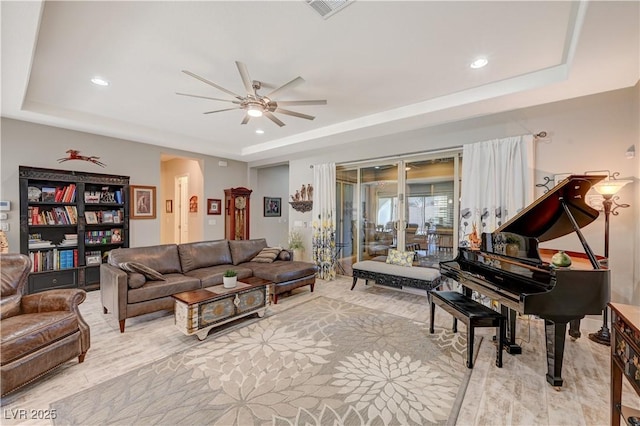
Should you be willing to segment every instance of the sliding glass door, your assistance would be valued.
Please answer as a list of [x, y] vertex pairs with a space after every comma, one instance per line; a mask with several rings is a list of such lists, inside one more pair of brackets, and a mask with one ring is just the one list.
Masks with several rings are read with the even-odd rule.
[[353, 262], [387, 255], [390, 249], [417, 251], [417, 260], [423, 266], [437, 266], [439, 261], [453, 257], [456, 245], [453, 236], [457, 234], [457, 221], [460, 161], [458, 153], [445, 156], [416, 157], [374, 162], [349, 167], [339, 166], [337, 170], [338, 244], [338, 273], [351, 274], [350, 267]]
[[458, 167], [458, 160], [456, 156], [450, 157], [420, 160], [407, 162], [405, 168], [406, 177], [405, 188], [407, 203], [406, 215], [408, 224], [405, 230], [405, 246], [407, 250], [417, 251], [420, 262], [426, 266], [437, 265], [439, 261], [451, 258], [453, 254], [454, 242], [455, 214], [458, 198], [455, 194], [457, 193], [456, 167]]
[[383, 256], [387, 254], [389, 249], [397, 247], [397, 230], [399, 229], [402, 209], [402, 204], [398, 197], [398, 174], [399, 162], [394, 163], [380, 164], [360, 168], [359, 177], [362, 220], [362, 245], [360, 249], [360, 259], [370, 259], [377, 256]]

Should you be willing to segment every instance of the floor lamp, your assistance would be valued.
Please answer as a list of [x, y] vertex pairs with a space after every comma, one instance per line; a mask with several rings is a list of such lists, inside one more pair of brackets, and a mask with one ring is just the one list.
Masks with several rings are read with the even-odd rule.
[[[605, 230], [604, 257], [609, 259], [609, 220], [611, 214], [617, 215], [620, 213], [615, 211], [616, 209], [629, 207], [629, 204], [618, 204], [614, 196], [622, 187], [631, 182], [630, 180], [616, 180], [615, 177], [618, 173], [614, 173], [611, 179], [604, 180], [594, 185], [594, 189], [603, 197], [603, 208], [605, 216]], [[606, 305], [602, 313], [603, 321], [601, 329], [594, 333], [589, 333], [589, 339], [597, 343], [610, 346], [610, 331], [608, 327], [608, 308]]]

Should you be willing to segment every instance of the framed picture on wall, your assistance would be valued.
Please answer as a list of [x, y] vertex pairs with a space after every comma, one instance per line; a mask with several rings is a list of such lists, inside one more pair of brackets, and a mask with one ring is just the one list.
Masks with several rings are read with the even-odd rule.
[[264, 197], [264, 217], [281, 217], [281, 198], [277, 197]]
[[156, 219], [156, 186], [145, 186], [131, 185], [130, 190], [131, 210], [130, 219]]
[[220, 215], [221, 213], [221, 199], [207, 199], [207, 214], [210, 215]]

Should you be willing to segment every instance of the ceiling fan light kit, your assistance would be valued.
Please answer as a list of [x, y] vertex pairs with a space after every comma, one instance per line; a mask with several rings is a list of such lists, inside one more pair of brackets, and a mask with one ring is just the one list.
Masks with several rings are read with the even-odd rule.
[[245, 116], [240, 124], [247, 124], [250, 119], [265, 116], [277, 125], [281, 127], [286, 124], [272, 113], [276, 113], [288, 115], [309, 120], [314, 120], [314, 116], [309, 115], [281, 108], [280, 105], [289, 106], [327, 105], [327, 100], [297, 100], [277, 101], [273, 99], [278, 93], [303, 83], [304, 79], [297, 77], [272, 91], [266, 95], [260, 95], [257, 91], [261, 89], [263, 85], [260, 81], [252, 80], [247, 69], [246, 65], [236, 60], [236, 64], [246, 91], [246, 95], [242, 96], [218, 85], [207, 79], [183, 69], [184, 73], [200, 81], [234, 97], [236, 99], [223, 99], [191, 94], [176, 92], [179, 95], [237, 104], [234, 107], [204, 112], [204, 114], [208, 114], [234, 110], [245, 110]]

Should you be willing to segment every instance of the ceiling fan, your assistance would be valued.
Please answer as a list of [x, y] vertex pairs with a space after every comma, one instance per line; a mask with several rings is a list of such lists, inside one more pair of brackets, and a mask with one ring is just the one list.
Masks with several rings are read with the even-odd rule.
[[266, 95], [260, 95], [257, 91], [269, 85], [250, 78], [246, 65], [236, 60], [236, 64], [247, 93], [244, 97], [218, 85], [207, 79], [193, 73], [187, 70], [183, 70], [182, 72], [236, 98], [231, 100], [177, 92], [178, 95], [200, 98], [232, 103], [236, 105], [235, 107], [204, 112], [204, 114], [208, 114], [239, 109], [247, 111], [241, 123], [246, 125], [252, 117], [259, 117], [264, 115], [276, 124], [281, 127], [286, 124], [276, 117], [273, 112], [311, 120], [316, 117], [309, 115], [281, 108], [281, 106], [308, 105], [326, 105], [327, 100], [287, 100], [277, 101], [273, 99], [277, 94], [285, 90], [296, 86], [304, 82], [304, 78], [298, 77], [273, 90]]

